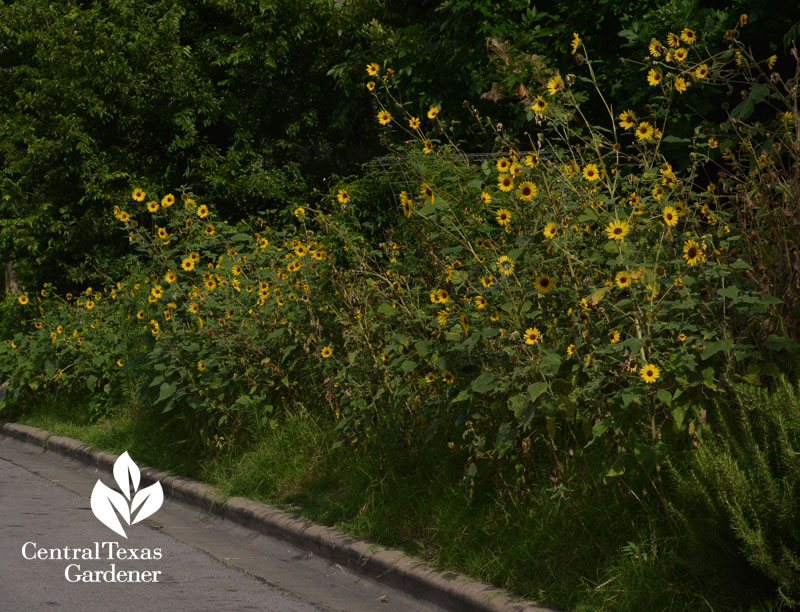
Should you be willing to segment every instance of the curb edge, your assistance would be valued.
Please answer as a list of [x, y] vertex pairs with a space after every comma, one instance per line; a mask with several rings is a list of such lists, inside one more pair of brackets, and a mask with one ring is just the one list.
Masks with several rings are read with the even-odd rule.
[[[473, 580], [458, 572], [440, 570], [419, 558], [344, 533], [266, 504], [241, 497], [225, 498], [221, 491], [206, 483], [147, 467], [140, 467], [142, 479], [148, 485], [160, 480], [166, 494], [179, 501], [197, 506], [232, 522], [266, 535], [289, 542], [412, 595], [438, 605], [461, 612], [557, 612], [556, 610], [525, 601], [506, 590]], [[30, 443], [97, 468], [111, 471], [117, 455], [97, 450], [83, 442], [34, 427], [15, 423], [0, 422], [0, 434]]]

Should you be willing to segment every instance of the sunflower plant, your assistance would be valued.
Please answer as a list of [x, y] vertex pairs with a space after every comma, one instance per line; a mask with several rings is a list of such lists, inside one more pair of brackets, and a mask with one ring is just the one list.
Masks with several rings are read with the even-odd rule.
[[[355, 302], [358, 323], [342, 339], [351, 346], [351, 367], [340, 370], [340, 386], [404, 430], [442, 431], [467, 452], [471, 475], [479, 464], [496, 467], [512, 463], [520, 479], [541, 460], [540, 450], [547, 447], [557, 478], [567, 474], [567, 467], [591, 464], [609, 479], [634, 469], [656, 480], [663, 459], [694, 446], [712, 396], [725, 392], [736, 377], [753, 380], [776, 372], [773, 352], [788, 346], [774, 334], [764, 338], [763, 327], [783, 301], [753, 285], [751, 262], [732, 202], [732, 183], [709, 181], [709, 167], [716, 158], [701, 128], [690, 141], [670, 137], [668, 117], [683, 84], [700, 87], [728, 82], [737, 56], [728, 49], [707, 57], [698, 45], [698, 32], [686, 28], [671, 47], [657, 48], [661, 63], [657, 76], [649, 74], [650, 85], [659, 91], [649, 109], [614, 108], [598, 88], [593, 64], [579, 38], [581, 79], [590, 88], [578, 90], [576, 75], [557, 73], [530, 88], [532, 103], [527, 111], [533, 124], [524, 141], [504, 132], [474, 111], [480, 129], [496, 133], [497, 151], [488, 159], [478, 160], [462, 151], [448, 134], [446, 109], [411, 133], [407, 128], [408, 117], [422, 116], [423, 110], [404, 97], [397, 79], [373, 91], [381, 107], [394, 118], [384, 126], [407, 136], [396, 152], [405, 165], [406, 183], [420, 185], [418, 194], [403, 191], [403, 213], [393, 231], [393, 250], [356, 249]], [[597, 96], [608, 112], [605, 125], [586, 121], [580, 106], [591, 95]], [[387, 389], [376, 394], [357, 377], [369, 367], [361, 358], [374, 362]], [[687, 146], [692, 164], [680, 170], [672, 166], [663, 143]], [[359, 409], [343, 421], [361, 435], [376, 422]]]

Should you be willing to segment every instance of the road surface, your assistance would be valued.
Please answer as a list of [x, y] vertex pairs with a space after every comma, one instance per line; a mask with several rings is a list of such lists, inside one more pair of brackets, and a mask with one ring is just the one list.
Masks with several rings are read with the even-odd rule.
[[96, 519], [90, 507], [91, 494], [98, 478], [110, 487], [116, 486], [112, 475], [12, 438], [0, 436], [0, 609], [11, 612], [47, 610], [137, 612], [166, 609], [175, 612], [208, 612], [260, 610], [299, 612], [331, 611], [438, 612], [443, 609], [392, 589], [282, 541], [259, 534], [168, 498], [157, 512], [143, 522], [125, 528], [128, 539], [119, 536]]

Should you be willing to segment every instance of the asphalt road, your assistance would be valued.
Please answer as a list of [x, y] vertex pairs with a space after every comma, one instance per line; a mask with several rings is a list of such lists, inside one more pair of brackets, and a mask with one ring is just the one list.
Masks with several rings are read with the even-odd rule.
[[[439, 611], [438, 607], [382, 585], [282, 541], [261, 535], [167, 498], [159, 510], [145, 521], [126, 528], [127, 539], [120, 537], [96, 519], [90, 508], [90, 497], [98, 478], [110, 487], [116, 486], [113, 476], [26, 443], [0, 436], [0, 610], [14, 612], [62, 609], [72, 611], [132, 611], [162, 610], [194, 612], [232, 610], [384, 612]], [[140, 579], [136, 582], [122, 582], [118, 579]]]

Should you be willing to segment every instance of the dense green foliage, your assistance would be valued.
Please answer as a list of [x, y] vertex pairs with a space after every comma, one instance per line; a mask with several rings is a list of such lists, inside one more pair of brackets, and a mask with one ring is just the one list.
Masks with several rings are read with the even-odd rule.
[[[660, 584], [688, 610], [699, 605], [704, 576], [675, 520], [675, 510], [694, 529], [693, 509], [705, 505], [732, 528], [705, 529], [732, 552], [739, 536], [745, 554], [720, 570], [719, 590], [736, 581], [746, 560], [791, 599], [797, 541], [791, 528], [760, 536], [754, 514], [725, 497], [729, 479], [758, 512], [776, 505], [791, 521], [795, 508], [786, 500], [796, 414], [742, 433], [744, 413], [729, 410], [743, 383], [770, 385], [792, 371], [800, 309], [800, 251], [795, 243], [800, 193], [800, 59], [791, 43], [797, 10], [778, 17], [732, 5], [712, 9], [696, 3], [511, 3], [498, 8], [483, 0], [406, 5], [304, 0], [298, 7], [276, 2], [45, 3], [26, 0], [0, 6], [0, 66], [10, 77], [0, 96], [0, 261], [15, 263], [22, 291], [0, 304], [0, 382], [9, 382], [0, 410], [12, 419], [55, 398], [84, 398], [71, 418], [100, 428], [132, 425], [137, 446], [146, 427], [159, 426], [153, 461], [181, 456], [188, 471], [272, 453], [305, 432], [317, 440], [327, 461], [351, 468], [332, 472], [309, 456], [307, 469], [326, 481], [319, 515], [391, 543], [416, 539], [413, 522], [385, 518], [409, 508], [385, 503], [390, 486], [415, 490], [423, 504], [437, 485], [450, 491], [439, 511], [487, 518], [487, 529], [466, 529], [473, 547], [429, 555], [563, 605], [639, 610], [662, 598], [642, 588], [658, 574], [690, 573], [685, 585]], [[572, 541], [547, 534], [576, 527], [581, 539], [574, 573], [533, 583], [521, 577], [537, 545], [568, 567], [558, 550]], [[759, 458], [772, 430], [785, 437], [785, 445], [745, 477], [743, 466]], [[242, 488], [279, 496], [270, 483], [231, 467]], [[666, 465], [674, 465], [684, 484], [677, 494], [661, 480]], [[755, 477], [775, 483], [764, 495], [746, 495]], [[351, 492], [369, 490], [372, 504], [360, 510]], [[493, 543], [480, 565], [473, 550], [488, 537]], [[431, 461], [443, 467], [430, 477], [442, 485], [422, 482]], [[330, 488], [350, 491], [343, 511]], [[360, 169], [358, 163], [379, 152], [389, 157]], [[459, 527], [445, 522], [428, 526], [455, 535]], [[594, 595], [569, 596], [583, 580]], [[530, 532], [529, 543], [512, 544], [519, 529]], [[618, 534], [611, 524], [615, 511], [627, 526]], [[506, 564], [498, 541], [515, 553]], [[624, 573], [624, 587], [606, 587]]]
[[[708, 431], [688, 467], [677, 468], [675, 476], [684, 524], [694, 538], [718, 549], [728, 543], [721, 536], [733, 536], [749, 562], [777, 584], [783, 601], [790, 606], [797, 606], [800, 598], [800, 535], [797, 518], [800, 514], [800, 394], [795, 386], [782, 381], [774, 393], [753, 386], [738, 386], [733, 405], [720, 407], [714, 431]], [[719, 530], [721, 524], [730, 530]]]
[[83, 282], [122, 270], [112, 255], [124, 252], [107, 239], [110, 221], [104, 211], [130, 192], [130, 184], [189, 185], [213, 198], [232, 219], [272, 204], [303, 200], [329, 173], [345, 169], [374, 151], [370, 124], [365, 124], [366, 97], [361, 93], [332, 96], [334, 83], [326, 74], [330, 65], [363, 36], [361, 24], [373, 15], [368, 3], [339, 5], [326, 0], [309, 0], [298, 3], [137, 1], [45, 3], [37, 0], [0, 4], [0, 70], [5, 74], [0, 99], [0, 179], [3, 202], [0, 232], [0, 261], [16, 261], [20, 278], [26, 282], [62, 279]]

